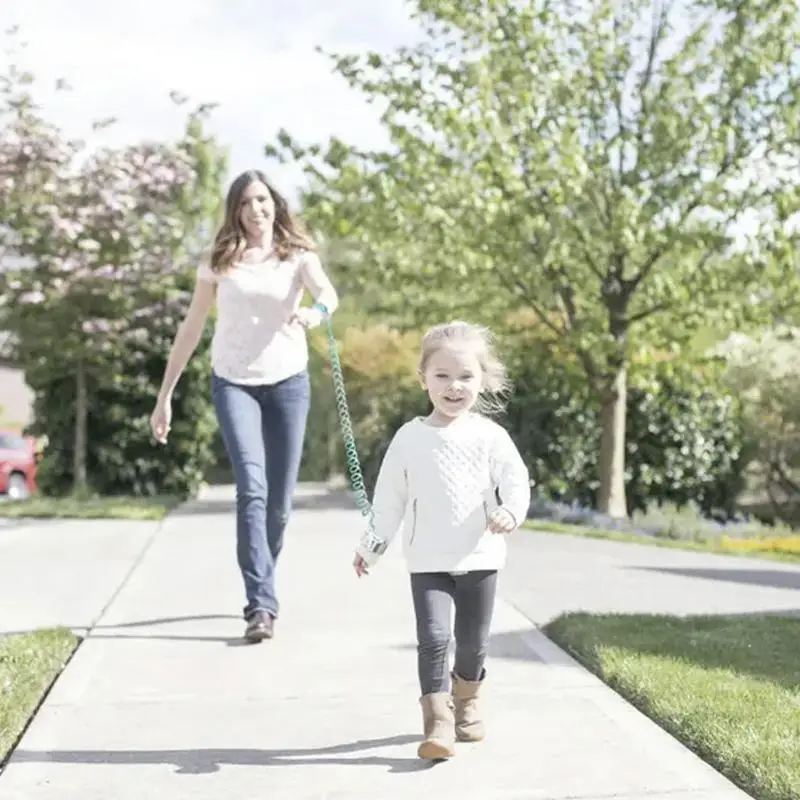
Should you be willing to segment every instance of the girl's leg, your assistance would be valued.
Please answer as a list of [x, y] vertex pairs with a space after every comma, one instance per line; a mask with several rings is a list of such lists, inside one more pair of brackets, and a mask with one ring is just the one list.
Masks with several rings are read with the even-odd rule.
[[[265, 526], [267, 540], [273, 566], [277, 561], [283, 546], [284, 534], [291, 511], [293, 496], [299, 472], [310, 400], [310, 383], [308, 373], [303, 372], [274, 385], [263, 387], [263, 435], [266, 447], [267, 500]], [[276, 598], [274, 568], [266, 578], [265, 588], [273, 600], [273, 616], [277, 616], [279, 604]]]
[[418, 755], [422, 758], [435, 760], [453, 756], [455, 738], [453, 713], [450, 703], [448, 666], [454, 584], [453, 578], [448, 573], [413, 573], [411, 577], [411, 588], [416, 618], [418, 662], [418, 674], [421, 693], [420, 701], [423, 712], [424, 740], [419, 746]]
[[223, 441], [235, 475], [237, 501], [237, 558], [245, 586], [246, 604], [243, 610], [245, 619], [252, 620], [260, 612], [273, 613], [276, 609], [275, 599], [269, 589], [273, 565], [266, 538], [266, 498], [267, 494], [264, 445], [261, 433], [262, 423], [262, 412], [256, 389], [231, 383], [213, 375], [212, 395]]
[[418, 675], [421, 694], [426, 695], [449, 691], [450, 680], [448, 667], [449, 645], [451, 637], [453, 594], [455, 586], [453, 578], [448, 573], [411, 573], [411, 585], [416, 621], [418, 665]]
[[455, 623], [456, 655], [453, 678], [453, 698], [455, 714], [455, 729], [457, 738], [462, 741], [480, 741], [486, 733], [478, 708], [478, 696], [485, 674], [485, 665], [496, 593], [497, 571], [478, 571], [455, 576], [455, 596], [456, 618]]
[[497, 581], [497, 571], [475, 571], [455, 576], [455, 631], [456, 649], [454, 669], [456, 675], [467, 681], [478, 681], [482, 678], [487, 651], [495, 600]]

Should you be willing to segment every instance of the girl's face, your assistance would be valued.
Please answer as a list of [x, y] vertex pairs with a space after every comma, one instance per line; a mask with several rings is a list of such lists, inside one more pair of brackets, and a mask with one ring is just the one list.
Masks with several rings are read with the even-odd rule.
[[422, 378], [422, 382], [434, 407], [434, 415], [439, 417], [442, 421], [449, 421], [469, 411], [476, 403], [482, 386], [483, 372], [478, 358], [473, 350], [466, 346], [445, 345], [434, 352], [428, 360]]
[[271, 235], [273, 227], [275, 214], [275, 206], [271, 195], [267, 187], [259, 181], [254, 181], [243, 192], [239, 210], [239, 220], [249, 241], [262, 241], [265, 235]]

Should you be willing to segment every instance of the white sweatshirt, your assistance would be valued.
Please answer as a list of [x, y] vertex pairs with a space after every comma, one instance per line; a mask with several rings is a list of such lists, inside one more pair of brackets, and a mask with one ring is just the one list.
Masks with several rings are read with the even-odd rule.
[[397, 431], [386, 452], [375, 487], [373, 503], [375, 541], [366, 532], [356, 550], [369, 565], [374, 564], [402, 527], [403, 553], [410, 572], [459, 572], [503, 569], [506, 558], [505, 536], [488, 531], [488, 518], [499, 505], [496, 495], [498, 490], [504, 508], [510, 512], [519, 526], [527, 516], [531, 496], [528, 470], [509, 434], [496, 422], [476, 414], [469, 414], [444, 427], [433, 426], [420, 417], [407, 422]]

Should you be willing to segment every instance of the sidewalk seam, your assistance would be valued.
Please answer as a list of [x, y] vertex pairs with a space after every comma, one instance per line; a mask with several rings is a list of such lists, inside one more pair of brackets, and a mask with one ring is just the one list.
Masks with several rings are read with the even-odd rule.
[[86, 630], [85, 638], [90, 638], [93, 634], [95, 629], [107, 614], [110, 609], [119, 596], [126, 587], [137, 570], [152, 547], [158, 535], [162, 530], [164, 526], [174, 512], [170, 512], [161, 520], [155, 525], [154, 529], [147, 539], [144, 545], [124, 576], [96, 617], [92, 620]]

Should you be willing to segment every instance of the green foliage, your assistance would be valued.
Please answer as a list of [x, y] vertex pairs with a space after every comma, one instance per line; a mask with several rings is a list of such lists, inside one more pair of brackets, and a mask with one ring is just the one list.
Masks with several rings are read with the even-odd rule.
[[[186, 298], [182, 302], [155, 314], [148, 324], [148, 337], [131, 341], [129, 347], [122, 349], [112, 372], [89, 375], [87, 391], [88, 400], [87, 472], [91, 491], [104, 495], [156, 496], [161, 495], [190, 496], [196, 492], [207, 470], [215, 462], [214, 445], [217, 425], [210, 399], [209, 329], [186, 369], [173, 395], [174, 422], [166, 446], [154, 445], [149, 426], [149, 416], [154, 407], [167, 353], [178, 321], [185, 308]], [[35, 422], [29, 432], [47, 436], [49, 440], [38, 476], [38, 482], [44, 494], [62, 496], [71, 492], [73, 484], [73, 422], [75, 394], [74, 380], [56, 369], [54, 364], [44, 363], [29, 373], [28, 380], [35, 393]]]
[[[362, 327], [347, 324], [352, 321], [345, 310], [342, 315], [337, 314], [336, 326], [341, 360], [358, 452], [366, 486], [371, 491], [388, 443], [395, 431], [412, 416], [427, 412], [427, 399], [420, 388], [416, 373], [419, 335], [413, 332], [403, 334], [380, 325]], [[303, 478], [324, 480], [345, 474], [344, 453], [334, 398], [327, 343], [324, 331], [319, 330], [310, 338], [310, 371], [312, 383], [312, 402], [305, 446]]]
[[[362, 152], [339, 140], [304, 148], [284, 130], [266, 152], [279, 158], [302, 161], [312, 186], [303, 199], [310, 222], [330, 240], [346, 240], [348, 257], [341, 285], [389, 323], [411, 327], [453, 315], [508, 328], [510, 315], [523, 308], [534, 312], [551, 343], [572, 352], [605, 409], [603, 461], [599, 466], [604, 506], [620, 488], [624, 467], [613, 442], [621, 440], [619, 405], [624, 403], [625, 368], [651, 345], [680, 350], [700, 325], [728, 329], [742, 321], [769, 317], [775, 307], [796, 302], [798, 281], [794, 243], [784, 224], [800, 207], [792, 166], [800, 154], [799, 8], [795, 1], [722, 4], [694, 0], [674, 5], [651, 0], [574, 2], [562, 11], [549, 2], [418, 0], [418, 17], [429, 31], [422, 44], [387, 55], [332, 55], [334, 70], [381, 108], [392, 147], [385, 152]], [[736, 234], [748, 223], [753, 236], [737, 241]]]
[[[732, 514], [742, 486], [742, 471], [748, 459], [738, 403], [726, 393], [714, 368], [691, 368], [658, 361], [638, 370], [631, 392], [627, 428], [627, 501], [632, 510], [644, 509], [655, 503], [696, 504], [705, 512], [726, 516]], [[515, 387], [505, 415], [500, 419], [515, 439], [537, 485], [538, 497], [595, 506], [597, 498], [597, 454], [600, 431], [599, 413], [578, 367], [560, 354], [529, 340], [516, 340], [505, 355]], [[349, 327], [341, 337], [340, 350], [351, 409], [355, 420], [357, 443], [367, 486], [371, 490], [389, 439], [406, 420], [428, 411], [428, 401], [414, 374], [420, 334], [412, 332], [403, 335], [381, 326]], [[311, 370], [314, 392], [306, 442], [305, 477], [321, 480], [344, 472], [341, 443], [331, 386], [324, 338], [313, 338]]]
[[744, 487], [744, 468], [750, 457], [739, 404], [718, 381], [686, 368], [680, 371], [662, 369], [649, 386], [635, 387], [630, 392], [626, 437], [628, 473], [627, 490], [631, 509], [642, 509], [652, 501], [673, 503], [682, 507], [694, 502], [706, 514], [729, 516], [735, 513], [737, 500]]
[[779, 328], [753, 337], [735, 336], [720, 345], [716, 350], [725, 360], [727, 367], [726, 380], [731, 392], [742, 399], [747, 434], [755, 449], [754, 459], [759, 468], [755, 488], [763, 492], [779, 517], [798, 520], [800, 505], [800, 328]]
[[[641, 368], [629, 390], [626, 426], [626, 491], [628, 508], [641, 511], [653, 503], [670, 502], [680, 506], [695, 502], [704, 512], [728, 516], [734, 512], [736, 500], [743, 487], [743, 471], [749, 456], [738, 403], [729, 395], [713, 372], [661, 363]], [[530, 348], [523, 361], [518, 359], [511, 372], [517, 389], [509, 404], [507, 422], [536, 480], [540, 497], [596, 507], [598, 484], [596, 467], [600, 429], [599, 413], [576, 367]]]
[[188, 301], [197, 254], [205, 247], [222, 202], [221, 179], [226, 169], [226, 155], [204, 129], [210, 106], [201, 106], [188, 113], [182, 137], [166, 142], [146, 142], [88, 152], [84, 143], [68, 141], [61, 131], [42, 117], [29, 91], [34, 78], [12, 67], [0, 80], [0, 205], [5, 225], [0, 228], [0, 243], [7, 249], [0, 270], [3, 323], [12, 334], [7, 353], [24, 371], [35, 396], [36, 430], [51, 441], [39, 478], [43, 490], [61, 494], [69, 488], [131, 494], [186, 494], [197, 486], [210, 457], [211, 413], [207, 360], [199, 356], [189, 367], [176, 397], [173, 439], [164, 451], [152, 442], [147, 423], [171, 342]]

